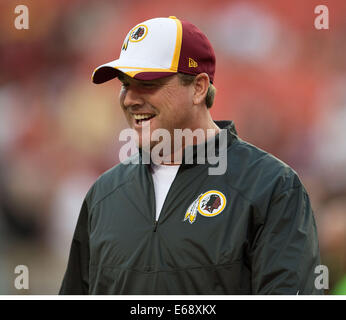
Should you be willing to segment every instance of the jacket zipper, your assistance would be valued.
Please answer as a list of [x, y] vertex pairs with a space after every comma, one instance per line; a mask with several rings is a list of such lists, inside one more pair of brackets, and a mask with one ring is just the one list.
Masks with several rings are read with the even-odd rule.
[[154, 223], [154, 228], [153, 232], [156, 232], [158, 224], [158, 222], [156, 219]]
[[[165, 202], [163, 205], [161, 209], [160, 215], [157, 221], [156, 218], [156, 207], [155, 190], [154, 185], [151, 173], [149, 172], [148, 171], [149, 175], [149, 179], [151, 184], [152, 190], [154, 190], [154, 200], [153, 198], [154, 204], [154, 216], [155, 218], [154, 223], [154, 227], [153, 232], [156, 232], [157, 230], [158, 224], [158, 220], [159, 220], [162, 213], [162, 209], [164, 208], [165, 204]], [[179, 172], [180, 168], [179, 169], [172, 183], [173, 184], [175, 179]], [[168, 194], [167, 195], [165, 201], [166, 202]]]

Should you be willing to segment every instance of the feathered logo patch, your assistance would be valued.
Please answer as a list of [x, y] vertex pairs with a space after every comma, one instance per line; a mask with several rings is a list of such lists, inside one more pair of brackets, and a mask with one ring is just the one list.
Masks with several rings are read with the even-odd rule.
[[148, 28], [147, 26], [142, 24], [137, 26], [130, 31], [129, 41], [134, 42], [138, 42], [144, 39], [146, 36], [148, 32]]
[[204, 216], [209, 217], [213, 217], [221, 213], [224, 209], [226, 205], [226, 197], [219, 191], [215, 190], [211, 190], [199, 195], [196, 200], [194, 200], [187, 210], [185, 214], [184, 221], [188, 220], [191, 224], [195, 222], [198, 213]]

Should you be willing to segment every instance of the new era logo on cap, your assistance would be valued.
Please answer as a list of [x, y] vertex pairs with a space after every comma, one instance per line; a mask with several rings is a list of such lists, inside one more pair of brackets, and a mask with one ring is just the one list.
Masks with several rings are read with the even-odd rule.
[[123, 43], [119, 59], [110, 62], [102, 65], [95, 69], [92, 77], [93, 83], [102, 83], [116, 77], [120, 71], [135, 79], [144, 80], [152, 80], [168, 76], [178, 72], [196, 75], [204, 72], [208, 74], [211, 82], [214, 80], [215, 66], [215, 55], [212, 47], [206, 36], [195, 26], [188, 22], [182, 21], [172, 16], [168, 18], [155, 18], [140, 23], [130, 30]]
[[189, 58], [189, 67], [194, 68], [198, 67], [198, 63], [194, 60], [191, 58]]

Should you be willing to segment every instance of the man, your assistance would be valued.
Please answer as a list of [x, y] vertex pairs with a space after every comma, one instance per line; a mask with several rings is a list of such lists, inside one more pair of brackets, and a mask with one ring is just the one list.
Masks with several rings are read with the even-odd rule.
[[[212, 121], [209, 110], [213, 102], [215, 61], [214, 51], [205, 35], [193, 25], [173, 17], [148, 20], [135, 26], [125, 38], [119, 59], [98, 67], [93, 74], [93, 82], [100, 83], [118, 77], [122, 83], [120, 103], [130, 126], [138, 135], [138, 153], [133, 157], [141, 160], [161, 142], [150, 137], [157, 130], [167, 130], [171, 138], [170, 147], [156, 157], [157, 161], [121, 163], [103, 174], [90, 189], [83, 203], [72, 243], [67, 270], [59, 294], [322, 294], [315, 286], [315, 267], [320, 264], [316, 227], [308, 196], [296, 173], [284, 163], [267, 153], [243, 141], [238, 137], [232, 121]], [[216, 157], [226, 162], [226, 170], [220, 174], [210, 174], [209, 169], [215, 166], [205, 149], [199, 147], [214, 143]], [[194, 136], [190, 143], [173, 141], [176, 129], [199, 130], [199, 137], [204, 136], [202, 143]], [[171, 147], [175, 143], [183, 156], [176, 158], [177, 150]], [[226, 134], [226, 144], [222, 143], [222, 133]], [[144, 136], [144, 128], [151, 134]]]

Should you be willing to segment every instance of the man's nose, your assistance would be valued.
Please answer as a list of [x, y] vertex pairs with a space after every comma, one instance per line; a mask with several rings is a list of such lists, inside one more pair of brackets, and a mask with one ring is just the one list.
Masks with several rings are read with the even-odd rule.
[[139, 91], [135, 88], [128, 87], [124, 93], [123, 104], [125, 108], [133, 107], [138, 105], [139, 106], [144, 104], [144, 100], [143, 97]]

